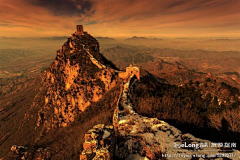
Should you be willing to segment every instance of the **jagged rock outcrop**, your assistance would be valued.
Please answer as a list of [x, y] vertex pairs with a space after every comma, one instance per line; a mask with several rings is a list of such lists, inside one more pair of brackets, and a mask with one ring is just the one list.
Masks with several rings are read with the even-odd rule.
[[115, 86], [117, 77], [117, 75], [112, 68], [115, 67], [99, 53], [99, 45], [98, 41], [86, 32], [80, 35], [74, 33], [57, 52], [56, 58], [48, 70], [45, 71], [44, 84], [47, 89], [45, 97], [45, 104], [42, 109], [39, 113], [39, 120], [38, 125], [42, 124], [49, 129], [55, 126], [61, 126], [66, 127], [69, 123], [73, 122], [76, 115], [84, 111], [91, 103], [96, 102], [101, 99], [103, 94]]
[[115, 143], [115, 138], [113, 126], [111, 125], [98, 124], [88, 131], [85, 135], [85, 142], [83, 143], [83, 147], [84, 149], [81, 154], [80, 156], [80, 160], [101, 160], [112, 160], [114, 155]]
[[13, 145], [11, 148], [11, 151], [17, 156], [22, 159], [24, 159], [28, 157], [29, 153], [27, 151], [28, 148], [24, 146]]
[[16, 159], [27, 160], [50, 160], [52, 155], [51, 154], [53, 151], [49, 148], [48, 147], [44, 149], [42, 148], [35, 149], [33, 148], [29, 148], [24, 146], [20, 146], [14, 145], [11, 147], [11, 151], [13, 152], [14, 156], [12, 158]]

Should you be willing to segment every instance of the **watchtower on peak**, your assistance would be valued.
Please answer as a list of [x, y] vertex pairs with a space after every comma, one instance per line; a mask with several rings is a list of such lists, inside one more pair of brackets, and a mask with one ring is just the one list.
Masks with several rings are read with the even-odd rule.
[[76, 34], [79, 35], [83, 35], [84, 34], [83, 27], [82, 25], [77, 25], [76, 28]]

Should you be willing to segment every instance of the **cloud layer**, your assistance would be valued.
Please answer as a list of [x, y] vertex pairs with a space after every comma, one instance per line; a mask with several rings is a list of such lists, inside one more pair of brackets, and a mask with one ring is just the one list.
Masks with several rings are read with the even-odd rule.
[[84, 0], [57, 0], [59, 1], [53, 0], [29, 0], [30, 4], [36, 5], [47, 9], [54, 15], [58, 15], [75, 16], [88, 13], [90, 11], [93, 6], [93, 5], [90, 1]]
[[89, 1], [83, 0], [7, 0], [9, 1], [0, 0], [0, 36], [61, 36], [71, 34], [75, 29], [75, 24], [83, 24], [85, 29], [90, 33], [96, 36], [127, 37], [135, 35], [140, 36], [169, 37], [240, 37], [240, 0], [196, 0], [192, 1], [186, 0], [170, 0], [166, 1], [152, 0], [148, 1], [136, 0], [93, 0]]

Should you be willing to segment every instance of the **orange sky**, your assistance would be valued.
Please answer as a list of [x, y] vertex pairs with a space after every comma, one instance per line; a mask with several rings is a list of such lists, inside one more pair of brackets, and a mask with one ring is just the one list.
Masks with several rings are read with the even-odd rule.
[[83, 24], [86, 31], [95, 36], [114, 37], [148, 36], [157, 37], [240, 37], [240, 0], [93, 0], [89, 1], [83, 0], [0, 0], [0, 36], [15, 37], [38, 37], [61, 36], [67, 36], [74, 32], [76, 24]]

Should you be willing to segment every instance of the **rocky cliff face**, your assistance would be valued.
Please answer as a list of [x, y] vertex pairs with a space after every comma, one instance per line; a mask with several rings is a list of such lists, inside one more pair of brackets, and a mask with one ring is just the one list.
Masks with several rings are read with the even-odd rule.
[[113, 69], [114, 67], [111, 63], [104, 58], [99, 52], [99, 44], [97, 40], [90, 35], [85, 32], [83, 35], [78, 35], [74, 34], [68, 39], [57, 53], [56, 58], [48, 70], [45, 71], [44, 82], [45, 87], [46, 86], [47, 90], [45, 98], [45, 104], [42, 109], [39, 113], [39, 120], [38, 125], [44, 124], [48, 129], [55, 126], [61, 126], [65, 127], [71, 122], [73, 122], [76, 115], [84, 111], [92, 102], [96, 102], [101, 98], [103, 94], [115, 86], [116, 82], [116, 75]]

